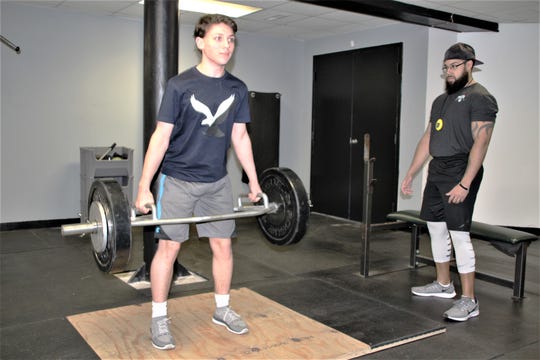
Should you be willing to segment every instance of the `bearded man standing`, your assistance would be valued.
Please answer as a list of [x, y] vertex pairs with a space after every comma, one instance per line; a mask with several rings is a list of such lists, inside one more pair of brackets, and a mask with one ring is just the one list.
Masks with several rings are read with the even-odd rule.
[[473, 67], [484, 63], [476, 59], [474, 48], [467, 44], [456, 43], [445, 52], [442, 70], [446, 80], [446, 92], [436, 98], [432, 105], [429, 124], [418, 144], [410, 167], [407, 172], [401, 186], [402, 194], [411, 195], [413, 178], [431, 155], [421, 210], [421, 218], [426, 221], [431, 241], [432, 254], [436, 265], [437, 279], [433, 282], [424, 286], [411, 287], [413, 295], [446, 298], [454, 298], [456, 294], [450, 275], [450, 263], [453, 245], [458, 270], [462, 287], [462, 296], [442, 315], [446, 318], [457, 321], [463, 321], [479, 315], [479, 303], [474, 292], [475, 266], [475, 254], [470, 235], [470, 230], [475, 202], [483, 175], [483, 162], [488, 149], [498, 109], [497, 102], [487, 89], [473, 79]]

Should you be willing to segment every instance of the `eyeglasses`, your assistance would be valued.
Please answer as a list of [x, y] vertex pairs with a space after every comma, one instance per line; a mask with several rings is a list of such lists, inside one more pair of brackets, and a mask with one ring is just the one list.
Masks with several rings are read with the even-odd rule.
[[442, 67], [442, 71], [443, 73], [447, 73], [450, 70], [454, 71], [460, 66], [466, 63], [469, 60], [466, 60], [461, 63], [457, 64], [452, 64], [448, 66], [444, 66]]

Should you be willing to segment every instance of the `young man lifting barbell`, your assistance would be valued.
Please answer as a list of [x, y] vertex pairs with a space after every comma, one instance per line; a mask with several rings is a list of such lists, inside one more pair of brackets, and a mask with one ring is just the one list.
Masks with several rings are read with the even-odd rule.
[[[204, 15], [199, 21], [194, 30], [195, 43], [201, 54], [201, 60], [199, 64], [170, 79], [167, 84], [158, 115], [156, 128], [152, 136], [147, 150], [135, 205], [140, 212], [147, 213], [146, 204], [155, 202], [150, 188], [152, 180], [161, 165], [161, 172], [157, 180], [156, 205], [158, 217], [176, 218], [227, 213], [233, 208], [232, 190], [226, 167], [227, 153], [231, 143], [249, 180], [249, 197], [251, 201], [257, 201], [257, 194], [262, 193], [257, 177], [252, 151], [251, 142], [245, 126], [250, 120], [247, 86], [224, 69], [234, 52], [237, 25], [231, 18], [221, 15]], [[167, 298], [173, 272], [173, 265], [176, 260], [182, 243], [189, 238], [189, 224], [179, 225], [164, 225], [157, 228], [158, 247], [152, 262], [150, 272], [152, 296], [152, 314], [151, 329], [153, 346], [159, 349], [171, 349], [175, 347], [175, 342], [169, 330], [167, 312]], [[215, 284], [216, 310], [212, 318], [213, 322], [224, 326], [233, 333], [243, 334], [249, 331], [242, 318], [229, 307], [229, 297], [233, 268], [233, 259], [231, 239], [235, 229], [234, 219], [197, 224], [198, 236], [209, 238], [213, 256], [213, 276]]]

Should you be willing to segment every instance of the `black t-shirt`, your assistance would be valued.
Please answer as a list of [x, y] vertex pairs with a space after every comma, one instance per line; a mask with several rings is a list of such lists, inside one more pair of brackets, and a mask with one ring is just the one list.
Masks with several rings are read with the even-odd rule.
[[227, 72], [220, 78], [206, 77], [194, 67], [170, 79], [167, 84], [158, 115], [157, 120], [174, 124], [168, 148], [165, 155], [161, 171], [165, 174], [185, 181], [196, 182], [214, 182], [224, 177], [227, 173], [226, 165], [227, 153], [231, 143], [231, 133], [234, 122], [247, 123], [250, 119], [247, 87], [242, 81]]
[[445, 93], [437, 97], [433, 103], [430, 118], [431, 125], [430, 142], [429, 150], [432, 157], [445, 157], [460, 154], [468, 154], [474, 142], [471, 130], [471, 123], [475, 121], [495, 121], [498, 110], [496, 99], [479, 83], [476, 83], [450, 95]]

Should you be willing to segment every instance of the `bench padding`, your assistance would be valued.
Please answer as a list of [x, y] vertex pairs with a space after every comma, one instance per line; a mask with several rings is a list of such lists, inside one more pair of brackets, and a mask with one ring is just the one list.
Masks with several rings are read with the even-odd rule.
[[[513, 244], [517, 244], [523, 242], [529, 242], [537, 240], [539, 237], [533, 234], [509, 228], [473, 221], [471, 225], [470, 233], [474, 236], [490, 241], [498, 241]], [[421, 226], [426, 226], [426, 222], [420, 218], [420, 212], [416, 210], [404, 210], [391, 213], [387, 215], [387, 219], [415, 224]]]

